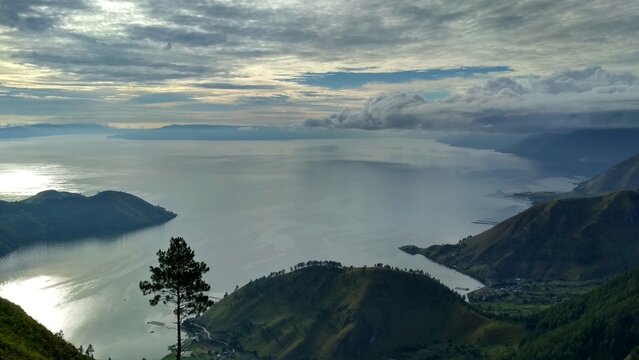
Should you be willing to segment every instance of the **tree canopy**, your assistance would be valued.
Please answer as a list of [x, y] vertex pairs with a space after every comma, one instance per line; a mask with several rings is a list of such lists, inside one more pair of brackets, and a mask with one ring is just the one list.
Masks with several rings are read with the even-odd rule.
[[150, 266], [151, 279], [140, 282], [139, 287], [144, 295], [154, 295], [149, 301], [150, 305], [154, 306], [161, 302], [166, 305], [173, 306], [176, 317], [177, 333], [177, 359], [179, 360], [181, 355], [181, 324], [187, 318], [202, 313], [214, 304], [205, 293], [210, 290], [210, 285], [202, 279], [203, 274], [210, 270], [206, 263], [195, 261], [193, 251], [182, 237], [172, 237], [167, 251], [157, 250], [159, 266]]

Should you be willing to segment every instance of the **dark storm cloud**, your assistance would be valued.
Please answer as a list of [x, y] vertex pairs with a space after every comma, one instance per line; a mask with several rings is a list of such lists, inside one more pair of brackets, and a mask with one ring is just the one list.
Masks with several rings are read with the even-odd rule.
[[171, 44], [176, 43], [199, 47], [200, 46], [210, 46], [223, 44], [227, 42], [227, 35], [220, 33], [214, 33], [198, 31], [190, 31], [182, 29], [178, 29], [155, 26], [133, 26], [128, 29], [130, 36], [134, 39], [146, 39]]
[[639, 112], [639, 78], [632, 73], [607, 71], [599, 67], [561, 71], [545, 77], [514, 78], [502, 77], [488, 80], [481, 85], [473, 87], [464, 93], [435, 101], [428, 101], [420, 94], [393, 93], [380, 95], [369, 99], [360, 110], [345, 110], [321, 119], [310, 119], [305, 121], [306, 126], [372, 129], [403, 128], [417, 128], [441, 130], [475, 130], [524, 132], [554, 129], [570, 129], [596, 127], [637, 127]]
[[154, 1], [146, 3], [146, 10], [152, 17], [163, 20], [167, 23], [165, 31], [170, 31], [176, 27], [196, 28], [215, 37], [223, 34], [226, 39], [240, 46], [250, 44], [254, 46], [275, 49], [282, 53], [291, 52], [306, 56], [337, 56], [336, 52], [343, 48], [364, 48], [410, 42], [416, 39], [412, 33], [418, 23], [422, 27], [445, 20], [449, 15], [447, 10], [430, 11], [430, 16], [408, 24], [388, 20], [395, 18], [399, 20], [405, 17], [401, 13], [394, 10], [395, 7], [401, 8], [401, 4], [389, 6], [383, 2], [345, 2], [331, 8], [323, 8], [321, 4], [302, 3], [297, 6], [283, 7], [263, 6], [267, 3], [251, 2], [228, 3], [216, 1]]
[[151, 93], [137, 96], [131, 99], [130, 102], [138, 104], [155, 104], [166, 103], [185, 102], [189, 102], [193, 100], [187, 95], [180, 93]]
[[85, 1], [81, 0], [0, 0], [0, 26], [3, 26], [20, 30], [40, 31], [44, 31], [52, 27], [70, 11], [84, 9], [87, 7]]
[[[113, 42], [128, 48], [136, 48], [139, 56], [151, 59], [148, 66], [155, 66], [159, 63], [211, 68], [230, 73], [253, 61], [266, 57], [293, 57], [310, 61], [348, 61], [348, 67], [358, 67], [359, 61], [376, 62], [397, 58], [423, 59], [426, 64], [432, 59], [453, 61], [448, 66], [501, 64], [521, 69], [521, 64], [510, 64], [508, 60], [526, 61], [537, 64], [547, 63], [552, 59], [562, 58], [562, 67], [572, 66], [567, 61], [594, 61], [601, 64], [614, 63], [636, 63], [636, 57], [622, 55], [639, 45], [639, 22], [636, 17], [639, 7], [635, 1], [619, 0], [567, 1], [527, 0], [500, 2], [481, 0], [472, 2], [456, 1], [407, 1], [397, 2], [362, 0], [343, 2], [329, 2], [304, 1], [283, 4], [253, 1], [226, 2], [213, 0], [155, 0], [130, 2], [136, 13], [146, 18], [120, 24], [122, 29], [112, 32], [111, 39], [105, 38], [104, 29], [99, 33], [85, 32], [81, 35], [75, 30], [60, 28], [37, 37], [24, 33], [13, 33], [9, 44], [26, 62], [65, 70], [73, 67], [57, 62], [40, 63], [41, 57], [29, 57], [33, 50], [55, 45], [55, 54], [69, 58], [88, 57], [97, 50], [119, 53]], [[95, 4], [88, 6], [81, 0], [0, 0], [0, 24], [15, 29], [47, 29], [79, 11], [89, 16], [102, 10]], [[131, 73], [126, 62], [97, 64], [91, 79], [107, 79], [114, 74], [114, 82]], [[137, 77], [138, 81], [161, 79], [164, 73], [168, 79], [200, 75], [200, 71], [176, 71]], [[126, 67], [119, 71], [112, 71], [113, 66]], [[95, 43], [90, 45], [82, 36], [92, 39]]]
[[56, 42], [39, 44], [36, 50], [15, 51], [11, 56], [14, 61], [32, 64], [37, 64], [48, 68], [59, 69], [83, 81], [155, 82], [170, 79], [177, 79], [202, 76], [209, 73], [215, 73], [212, 68], [204, 64], [197, 64], [183, 59], [159, 56], [151, 56], [152, 50], [148, 46], [120, 41], [106, 41], [93, 38], [85, 35], [70, 34], [64, 39], [69, 43], [62, 47]]

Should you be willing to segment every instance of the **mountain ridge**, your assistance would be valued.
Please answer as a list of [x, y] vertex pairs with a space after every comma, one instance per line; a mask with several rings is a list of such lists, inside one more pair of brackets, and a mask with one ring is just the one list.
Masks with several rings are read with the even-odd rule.
[[0, 257], [22, 246], [43, 241], [60, 241], [93, 236], [108, 236], [163, 223], [175, 218], [176, 214], [161, 207], [152, 205], [141, 199], [128, 193], [113, 191], [104, 191], [89, 197], [78, 194], [48, 190], [24, 200], [12, 202], [0, 201]]
[[601, 174], [591, 179], [581, 183], [572, 191], [572, 193], [582, 195], [595, 195], [612, 192], [626, 190], [639, 190], [639, 155], [635, 155], [615, 165]]
[[[473, 311], [461, 297], [434, 279], [419, 272], [408, 272], [379, 265], [372, 268], [359, 268], [331, 266], [312, 266], [299, 268], [293, 271], [255, 280], [227, 296], [193, 322], [208, 329], [214, 338], [222, 339], [244, 353], [253, 353], [256, 357], [278, 359], [380, 359], [402, 355], [416, 358], [437, 353], [475, 351], [480, 347], [512, 342], [519, 339], [523, 332], [521, 327], [489, 319]], [[459, 345], [455, 351], [448, 343]]]
[[472, 276], [487, 284], [520, 278], [538, 281], [557, 280], [585, 280], [605, 277], [623, 272], [639, 265], [639, 191], [623, 191], [596, 197], [558, 199], [534, 206], [477, 235], [469, 237], [456, 244], [434, 245], [424, 249], [414, 246], [405, 246], [400, 249], [411, 254], [421, 254], [437, 262]]

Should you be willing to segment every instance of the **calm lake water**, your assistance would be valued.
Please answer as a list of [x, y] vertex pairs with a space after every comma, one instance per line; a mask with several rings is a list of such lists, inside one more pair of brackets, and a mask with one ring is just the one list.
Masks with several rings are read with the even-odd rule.
[[262, 142], [152, 141], [111, 140], [96, 136], [73, 136], [0, 141], [0, 198], [18, 199], [48, 188], [92, 194], [101, 190], [113, 189], [129, 192], [179, 213], [179, 217], [164, 225], [112, 238], [80, 240], [62, 244], [29, 246], [0, 259], [0, 295], [18, 304], [52, 331], [64, 330], [65, 337], [77, 345], [94, 345], [98, 359], [160, 359], [174, 340], [174, 329], [148, 324], [151, 320], [169, 324], [172, 320], [170, 308], [150, 307], [138, 288], [138, 282], [149, 277], [148, 266], [156, 263], [156, 250], [167, 247], [170, 236], [183, 236], [196, 252], [196, 256], [210, 265], [209, 281], [216, 297], [262, 275], [292, 266], [299, 261], [328, 259], [354, 265], [381, 263], [424, 270], [451, 287], [477, 289], [480, 283], [421, 257], [405, 255], [396, 247], [407, 244], [425, 245], [456, 241], [489, 228], [472, 222], [479, 220], [501, 220], [526, 208], [528, 203], [508, 197], [507, 193], [529, 190], [568, 190], [575, 178], [548, 178], [536, 163], [520, 158], [490, 151], [455, 148], [428, 140], [397, 137]]

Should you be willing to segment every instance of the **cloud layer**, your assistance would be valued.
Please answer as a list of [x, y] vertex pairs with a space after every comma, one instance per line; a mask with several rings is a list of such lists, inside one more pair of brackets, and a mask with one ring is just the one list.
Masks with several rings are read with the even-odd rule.
[[[378, 0], [327, 1], [291, 0], [0, 0], [0, 88], [1, 122], [46, 112], [39, 90], [51, 92], [45, 103], [53, 105], [47, 119], [96, 121], [153, 122], [182, 121], [195, 122], [291, 123], [309, 117], [320, 118], [341, 108], [349, 108], [378, 93], [393, 90], [442, 94], [460, 94], [481, 81], [499, 76], [481, 69], [503, 69], [523, 87], [532, 86], [522, 79], [536, 74], [547, 75], [556, 69], [601, 66], [618, 72], [639, 70], [639, 2], [632, 0], [553, 0], [473, 1], [413, 0], [395, 2]], [[400, 96], [396, 100], [402, 105], [401, 127], [423, 121], [413, 106]], [[182, 101], [148, 104], [129, 100], [145, 94], [160, 100], [181, 92]], [[563, 82], [533, 85], [549, 87], [543, 94], [566, 90]], [[378, 98], [370, 103], [372, 113], [376, 110], [395, 100]], [[463, 125], [469, 118], [460, 116], [454, 120]], [[467, 69], [466, 75], [450, 74], [456, 70]], [[439, 103], [440, 111], [447, 111], [445, 102]], [[358, 121], [365, 125], [372, 122], [361, 117]], [[434, 121], [432, 127], [447, 126]]]
[[360, 110], [345, 110], [320, 119], [307, 119], [305, 125], [314, 127], [358, 128], [362, 129], [417, 128], [436, 130], [477, 130], [503, 132], [523, 132], [597, 127], [639, 127], [639, 77], [629, 72], [608, 71], [598, 66], [583, 69], [560, 71], [544, 77], [499, 77], [470, 88], [462, 94], [451, 96], [441, 100], [428, 101], [419, 95], [397, 92], [379, 95], [368, 100]]

